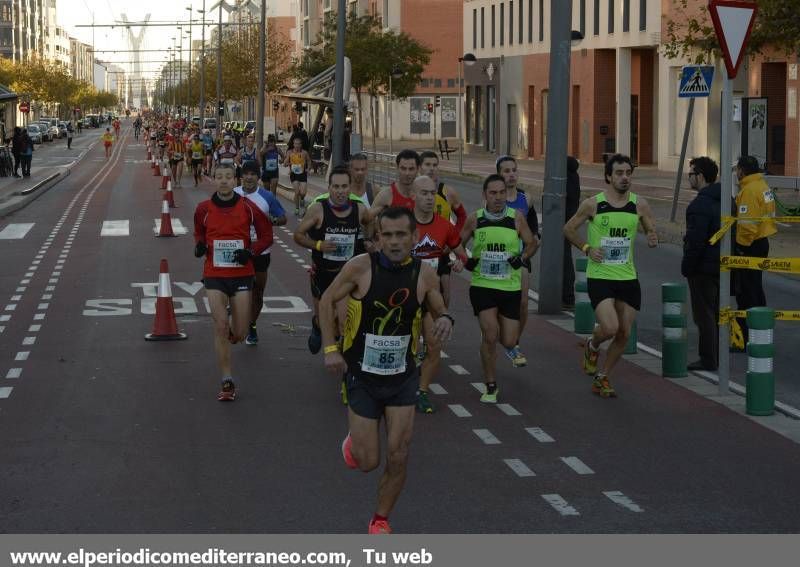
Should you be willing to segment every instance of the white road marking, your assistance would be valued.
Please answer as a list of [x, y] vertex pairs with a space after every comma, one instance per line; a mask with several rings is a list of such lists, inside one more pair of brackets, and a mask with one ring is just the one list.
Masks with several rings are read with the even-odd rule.
[[13, 311], [16, 309], [17, 305], [18, 304], [9, 304], [5, 306], [5, 311]]
[[49, 303], [40, 303], [39, 305], [38, 303], [37, 309], [42, 310], [47, 310], [49, 307]]
[[486, 385], [483, 383], [478, 382], [478, 383], [473, 382], [471, 384], [477, 391], [481, 393], [481, 394], [486, 393]]
[[536, 427], [530, 427], [525, 430], [538, 441], [544, 443], [551, 443], [556, 441], [549, 435], [540, 428]]
[[449, 368], [457, 374], [460, 375], [466, 375], [470, 374], [470, 372], [460, 365], [450, 365]]
[[39, 254], [35, 256], [36, 257], [34, 258], [39, 260], [43, 258], [44, 254], [42, 253]]
[[14, 295], [9, 299], [12, 301], [18, 301], [21, 299], [21, 295]]
[[36, 337], [25, 337], [22, 342], [23, 347], [24, 346], [30, 346], [34, 344], [36, 340]]
[[457, 404], [452, 404], [448, 405], [449, 409], [459, 418], [467, 418], [473, 416], [463, 405]]
[[36, 324], [29, 326], [28, 332], [36, 332], [40, 331], [42, 325]]
[[26, 291], [27, 288], [24, 286], [16, 288], [15, 292], [17, 293], [21, 293]]
[[21, 285], [22, 284], [28, 284], [30, 283], [30, 279], [26, 279], [28, 278], [20, 280]]
[[1, 335], [4, 331], [5, 330], [5, 326], [0, 326], [0, 333]]
[[61, 274], [61, 272], [59, 271], [55, 271], [50, 275], [57, 277], [59, 277]]
[[503, 403], [501, 404], [497, 404], [498, 409], [508, 416], [518, 416], [523, 415], [510, 404]]
[[53, 284], [57, 284], [59, 280], [57, 279], [59, 278], [52, 278], [48, 280], [48, 283]]
[[560, 457], [561, 460], [578, 474], [581, 475], [589, 475], [594, 474], [594, 471], [584, 463], [577, 457]]
[[442, 351], [440, 353], [440, 358], [443, 359], [448, 359], [449, 357], [446, 352]]
[[41, 260], [36, 259], [31, 262], [32, 265], [37, 265], [41, 263]]
[[[171, 216], [171, 222], [174, 234], [179, 235], [184, 235], [188, 233], [188, 229], [184, 226], [181, 220], [177, 218]], [[158, 219], [154, 219], [154, 234], [158, 234], [160, 231], [160, 226], [161, 222], [160, 218]]]
[[619, 491], [604, 491], [603, 494], [613, 502], [633, 512], [639, 513], [644, 512], [644, 509], [642, 508], [629, 498]]
[[33, 270], [26, 273], [25, 272], [25, 277], [28, 278], [30, 278], [34, 276], [35, 274], [35, 268], [28, 268], [29, 270]]
[[107, 220], [102, 223], [100, 236], [130, 236], [130, 224], [129, 220]]
[[534, 472], [526, 465], [519, 459], [504, 459], [504, 462], [516, 473], [518, 477], [531, 477], [536, 476]]
[[6, 376], [6, 379], [16, 379], [20, 377], [22, 372], [22, 368], [10, 368]]
[[441, 385], [436, 383], [433, 383], [429, 385], [429, 391], [437, 395], [446, 395], [447, 391]]
[[487, 429], [473, 429], [473, 431], [484, 443], [488, 445], [501, 444], [501, 441], [497, 438]]
[[45, 291], [53, 291], [55, 290], [55, 286], [47, 286], [45, 289]]
[[546, 501], [557, 511], [563, 516], [577, 516], [581, 514], [574, 508], [570, 505], [558, 494], [542, 494], [542, 498]]
[[35, 223], [13, 223], [6, 226], [0, 233], [0, 239], [21, 239], [25, 237]]
[[12, 316], [8, 315], [0, 315], [0, 322], [5, 322], [10, 320]]
[[48, 300], [52, 299], [52, 294], [43, 294], [41, 297], [42, 300]]
[[5, 399], [9, 397], [13, 389], [13, 387], [0, 387], [0, 399]]
[[33, 315], [33, 320], [44, 320], [45, 318], [45, 313], [37, 313]]
[[31, 351], [21, 351], [17, 352], [14, 360], [17, 361], [24, 361], [28, 359], [30, 352]]

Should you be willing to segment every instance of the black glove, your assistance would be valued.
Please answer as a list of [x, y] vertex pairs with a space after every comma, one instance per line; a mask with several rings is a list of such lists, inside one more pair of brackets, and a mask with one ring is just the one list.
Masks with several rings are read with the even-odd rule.
[[529, 259], [525, 259], [523, 260], [521, 256], [517, 255], [508, 258], [507, 260], [510, 265], [515, 269], [519, 269], [523, 267], [527, 268], [530, 273], [531, 269], [531, 264]]
[[464, 269], [468, 270], [469, 271], [473, 271], [477, 266], [479, 262], [479, 258], [472, 257], [467, 260], [463, 265]]
[[195, 257], [199, 258], [204, 256], [207, 252], [207, 248], [206, 244], [202, 242], [198, 242], [195, 247], [194, 253]]
[[246, 265], [249, 262], [253, 255], [251, 251], [247, 249], [236, 249], [233, 256], [236, 262], [242, 265]]

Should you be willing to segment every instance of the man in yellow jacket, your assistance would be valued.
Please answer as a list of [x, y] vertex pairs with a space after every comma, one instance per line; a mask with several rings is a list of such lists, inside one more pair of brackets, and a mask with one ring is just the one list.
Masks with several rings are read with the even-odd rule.
[[[774, 217], [776, 208], [773, 194], [760, 171], [757, 159], [752, 156], [743, 156], [737, 161], [736, 171], [739, 184], [739, 190], [735, 199], [737, 219], [735, 245], [735, 255], [767, 258], [769, 254], [769, 237], [777, 232], [775, 220], [747, 220], [768, 217]], [[767, 304], [760, 270], [741, 269], [735, 272], [734, 290], [739, 311]], [[744, 320], [739, 319], [744, 333], [745, 342], [747, 342], [747, 329]]]

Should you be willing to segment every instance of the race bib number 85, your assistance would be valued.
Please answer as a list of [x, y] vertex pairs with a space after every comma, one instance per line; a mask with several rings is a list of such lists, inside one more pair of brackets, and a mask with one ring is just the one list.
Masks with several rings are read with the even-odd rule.
[[365, 345], [361, 367], [361, 371], [385, 376], [401, 374], [406, 371], [406, 354], [410, 341], [411, 335], [395, 336], [385, 336], [366, 333]]

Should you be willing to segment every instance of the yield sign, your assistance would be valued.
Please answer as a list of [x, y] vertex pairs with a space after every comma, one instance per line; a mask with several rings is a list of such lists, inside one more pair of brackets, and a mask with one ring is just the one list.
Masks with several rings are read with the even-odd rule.
[[717, 37], [719, 41], [728, 74], [728, 78], [733, 79], [736, 75], [744, 54], [746, 45], [750, 35], [757, 10], [757, 5], [753, 3], [734, 0], [709, 0], [709, 10]]

